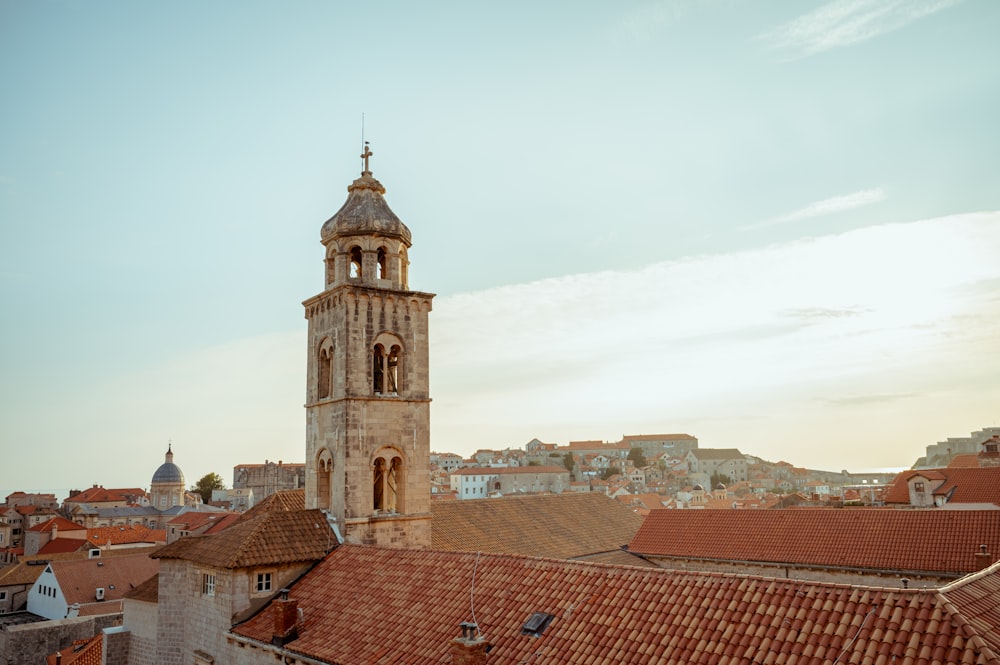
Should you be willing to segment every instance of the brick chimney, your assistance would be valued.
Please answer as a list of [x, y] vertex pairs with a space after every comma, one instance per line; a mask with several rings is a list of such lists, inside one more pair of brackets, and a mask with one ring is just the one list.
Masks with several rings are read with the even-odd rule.
[[487, 661], [487, 655], [492, 646], [483, 639], [476, 624], [468, 622], [462, 622], [460, 626], [462, 630], [462, 636], [450, 641], [450, 651], [452, 665], [484, 665]]
[[987, 545], [983, 544], [980, 547], [980, 551], [975, 554], [976, 562], [976, 570], [981, 570], [987, 568], [993, 563], [993, 556], [987, 552]]
[[282, 646], [298, 638], [298, 600], [288, 599], [289, 589], [281, 589], [281, 597], [275, 600], [272, 606], [272, 612], [274, 621], [273, 634], [271, 644], [277, 646]]

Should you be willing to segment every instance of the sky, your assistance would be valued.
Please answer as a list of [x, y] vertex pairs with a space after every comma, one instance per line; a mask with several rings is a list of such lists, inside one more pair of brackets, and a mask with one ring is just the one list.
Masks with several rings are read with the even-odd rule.
[[437, 294], [431, 316], [431, 447], [438, 452], [520, 447], [533, 438], [564, 445], [572, 440], [618, 441], [623, 434], [690, 433], [706, 448], [728, 448], [809, 468], [861, 470], [909, 467], [931, 443], [1000, 424], [1000, 5], [990, 0], [707, 0], [636, 2], [187, 2], [156, 3], [0, 0], [0, 459], [0, 497], [16, 490], [57, 492], [91, 486], [146, 487], [170, 443], [189, 484], [214, 471], [231, 483], [235, 464], [304, 460], [306, 328], [301, 302], [323, 290], [322, 224], [339, 208], [360, 168], [361, 136], [372, 143], [371, 167], [391, 207], [412, 231], [410, 287]]

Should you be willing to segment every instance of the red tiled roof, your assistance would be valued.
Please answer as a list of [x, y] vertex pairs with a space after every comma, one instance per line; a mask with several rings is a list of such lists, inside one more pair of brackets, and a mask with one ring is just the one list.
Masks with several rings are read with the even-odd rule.
[[156, 603], [158, 600], [158, 584], [159, 578], [158, 573], [153, 575], [148, 579], [124, 594], [125, 599]]
[[127, 501], [126, 497], [114, 490], [109, 490], [102, 487], [93, 487], [82, 491], [66, 499], [65, 503], [94, 503], [117, 502]]
[[618, 550], [631, 539], [642, 523], [642, 519], [614, 500], [600, 493], [573, 493], [467, 500], [448, 502], [432, 502], [432, 549], [519, 554], [568, 559], [603, 552]]
[[78, 531], [85, 532], [87, 528], [61, 517], [53, 517], [53, 518], [41, 523], [35, 525], [25, 530], [32, 532], [46, 532], [51, 531], [52, 527], [56, 526], [59, 533]]
[[[492, 645], [487, 661], [499, 665], [609, 665], [623, 663], [826, 665], [833, 663], [998, 663], [1000, 642], [987, 626], [974, 621], [976, 615], [995, 611], [996, 602], [984, 603], [1000, 574], [995, 566], [981, 580], [949, 591], [888, 589], [716, 574], [693, 574], [642, 568], [485, 554], [385, 549], [345, 544], [340, 547], [292, 586], [290, 596], [302, 611], [303, 623], [297, 638], [285, 645], [285, 653], [331, 663], [435, 665], [448, 660], [449, 641], [459, 636], [459, 622], [476, 620], [484, 639]], [[273, 603], [231, 632], [269, 646], [274, 628]], [[522, 627], [535, 611], [554, 616], [540, 637], [522, 634]]]
[[305, 498], [304, 489], [278, 491], [255, 503], [254, 507], [245, 512], [242, 517], [246, 519], [263, 512], [278, 511], [298, 511], [305, 510]]
[[978, 455], [974, 453], [970, 453], [968, 454], [963, 454], [955, 455], [948, 464], [948, 468], [954, 468], [958, 467], [967, 468], [979, 468], [979, 462]]
[[218, 567], [234, 569], [262, 565], [320, 560], [337, 542], [321, 510], [286, 511], [275, 509], [251, 514], [253, 510], [245, 513], [237, 523], [221, 532], [210, 535], [193, 535], [184, 537], [157, 550], [153, 558], [181, 559]]
[[138, 543], [166, 543], [166, 529], [153, 530], [143, 525], [133, 525], [131, 526], [119, 526], [99, 527], [87, 529], [88, 540], [102, 546], [109, 544], [116, 545]]
[[50, 541], [38, 549], [37, 556], [44, 556], [59, 553], [76, 552], [85, 548], [89, 549], [88, 541], [86, 539], [64, 538], [60, 537]]
[[899, 473], [888, 487], [884, 499], [885, 503], [900, 504], [909, 504], [910, 500], [907, 482], [915, 476], [921, 476], [929, 480], [943, 479], [943, 483], [933, 492], [937, 495], [944, 495], [948, 497], [948, 503], [987, 503], [1000, 504], [1000, 467], [970, 468], [959, 467], [955, 468], [949, 467], [941, 469], [911, 470]]
[[875, 570], [962, 574], [977, 570], [975, 555], [981, 544], [986, 544], [992, 553], [1000, 553], [1000, 511], [947, 511], [798, 509], [793, 510], [740, 511], [694, 510], [656, 510], [651, 513], [628, 546], [629, 551], [642, 555], [681, 558], [799, 564], [809, 566], [858, 568]]
[[49, 564], [59, 583], [67, 604], [79, 603], [83, 605], [96, 602], [95, 591], [99, 587], [105, 589], [104, 603], [121, 599], [126, 592], [143, 582], [158, 571], [159, 562], [150, 558], [146, 553], [133, 555], [91, 559], [54, 561]]
[[99, 634], [89, 639], [75, 641], [70, 647], [62, 649], [56, 654], [48, 655], [46, 659], [47, 665], [54, 665], [58, 662], [62, 665], [102, 665], [103, 635]]

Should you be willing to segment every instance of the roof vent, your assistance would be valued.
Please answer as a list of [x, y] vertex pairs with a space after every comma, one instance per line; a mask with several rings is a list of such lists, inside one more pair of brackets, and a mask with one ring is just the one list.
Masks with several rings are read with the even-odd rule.
[[551, 622], [554, 616], [543, 612], [534, 612], [523, 625], [521, 631], [521, 635], [530, 635], [536, 637], [540, 637]]
[[104, 600], [105, 596], [105, 589], [102, 587], [100, 587], [96, 589], [96, 599], [99, 601]]

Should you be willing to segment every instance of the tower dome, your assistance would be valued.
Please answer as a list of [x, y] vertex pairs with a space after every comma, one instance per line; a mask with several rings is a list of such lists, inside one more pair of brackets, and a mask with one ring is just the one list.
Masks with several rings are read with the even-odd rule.
[[179, 467], [173, 463], [173, 456], [171, 447], [168, 443], [168, 450], [165, 456], [165, 462], [156, 469], [151, 481], [152, 484], [166, 483], [180, 483], [182, 486], [185, 482], [183, 473]]
[[168, 449], [166, 453], [164, 463], [157, 468], [151, 480], [150, 495], [152, 506], [160, 510], [165, 510], [174, 506], [185, 506], [185, 479], [182, 471], [173, 461], [172, 445], [168, 444]]
[[389, 207], [383, 196], [386, 190], [384, 186], [372, 176], [368, 163], [369, 157], [373, 154], [366, 145], [365, 152], [361, 155], [364, 160], [364, 170], [360, 177], [348, 186], [348, 198], [339, 210], [323, 224], [321, 231], [322, 242], [326, 244], [335, 238], [360, 235], [394, 238], [402, 240], [408, 247], [411, 243], [411, 232]]

